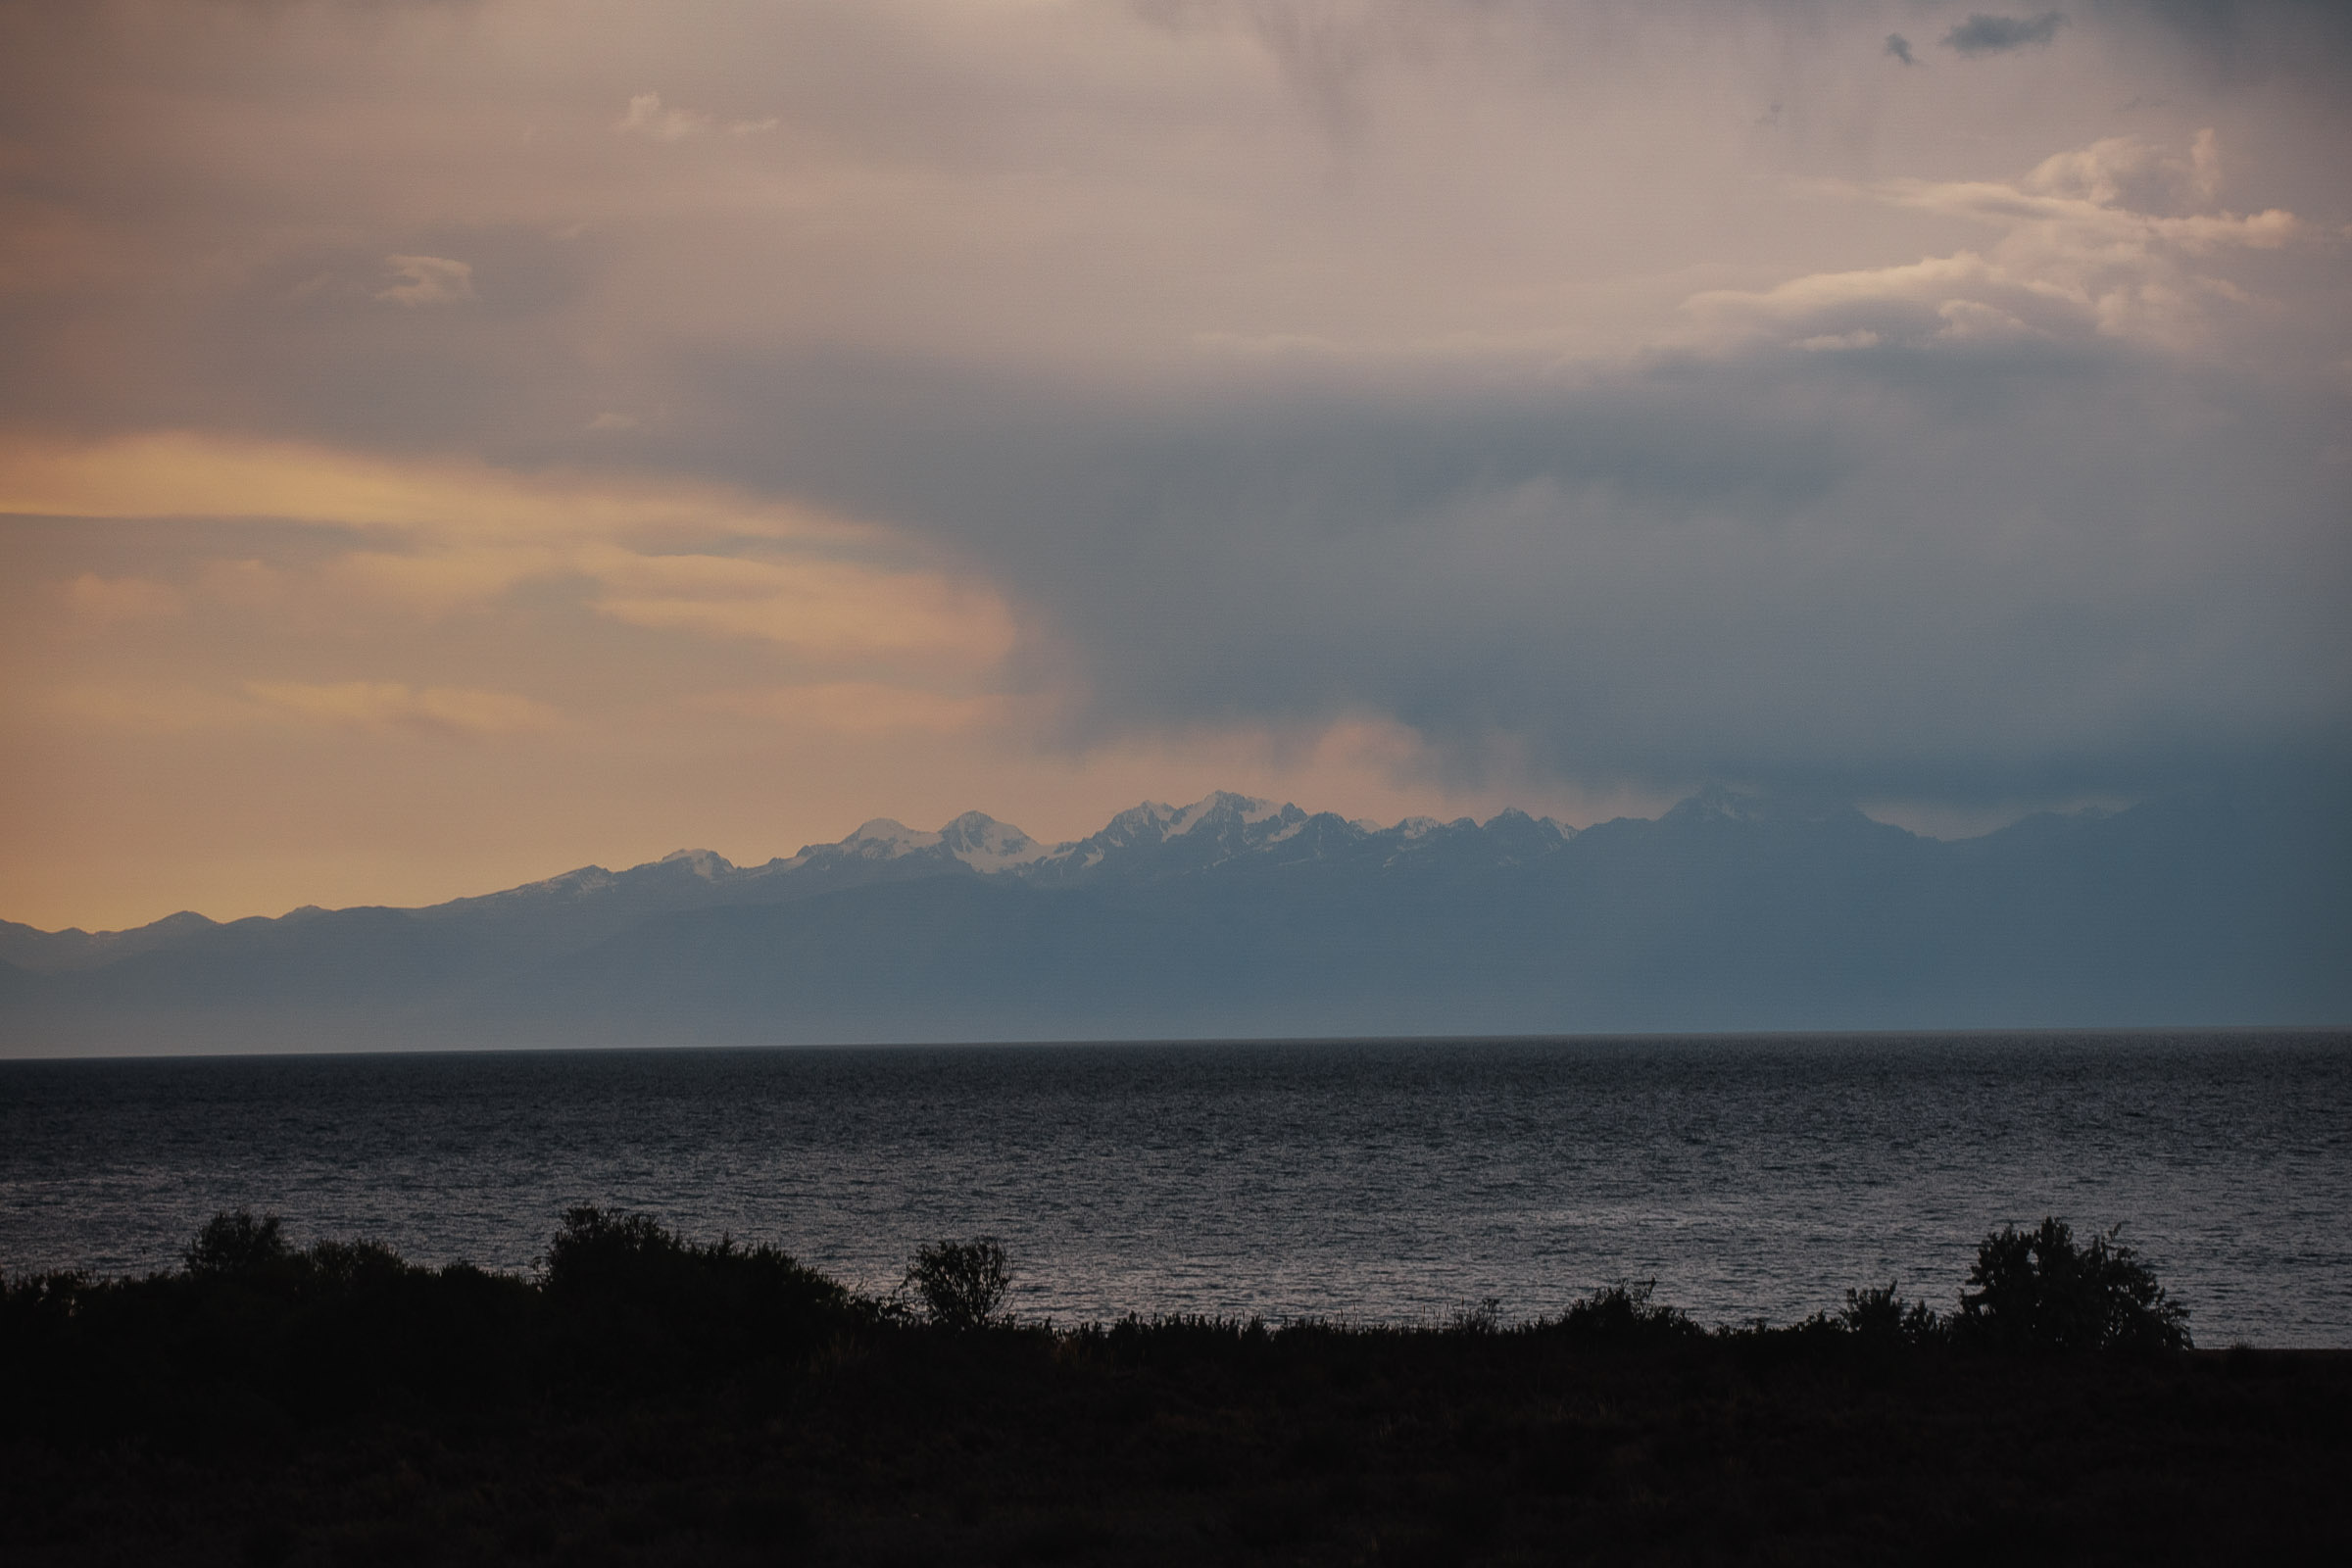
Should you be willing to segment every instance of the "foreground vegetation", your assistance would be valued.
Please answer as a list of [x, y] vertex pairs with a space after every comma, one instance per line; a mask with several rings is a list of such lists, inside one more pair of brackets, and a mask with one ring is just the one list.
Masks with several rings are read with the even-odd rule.
[[1489, 1308], [1414, 1328], [1165, 1318], [1054, 1331], [1004, 1314], [1008, 1262], [994, 1242], [945, 1243], [919, 1250], [898, 1292], [862, 1297], [771, 1248], [688, 1243], [644, 1217], [572, 1210], [533, 1277], [417, 1266], [365, 1241], [290, 1246], [273, 1219], [219, 1215], [190, 1246], [183, 1269], [133, 1281], [48, 1274], [0, 1285], [0, 1373], [10, 1394], [0, 1485], [10, 1560], [256, 1562], [1410, 1562], [1980, 1560], [2026, 1555], [2162, 1562], [2255, 1555], [2340, 1560], [2352, 1544], [2352, 1355], [2189, 1348], [2186, 1316], [2114, 1232], [2080, 1240], [2060, 1221], [1988, 1235], [1953, 1312], [1875, 1288], [1800, 1324], [1704, 1329], [1638, 1285], [1613, 1285], [1534, 1323], [1502, 1324]]

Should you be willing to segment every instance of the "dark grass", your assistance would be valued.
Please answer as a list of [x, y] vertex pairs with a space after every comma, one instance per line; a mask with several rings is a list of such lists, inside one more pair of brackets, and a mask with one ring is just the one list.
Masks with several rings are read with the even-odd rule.
[[[860, 1298], [771, 1249], [685, 1243], [641, 1220], [575, 1210], [535, 1278], [416, 1267], [365, 1243], [290, 1248], [263, 1221], [224, 1216], [191, 1250], [188, 1269], [136, 1281], [15, 1280], [0, 1302], [0, 1367], [9, 1398], [0, 1457], [0, 1557], [12, 1562], [1377, 1563], [2352, 1560], [2352, 1354], [2186, 1350], [2125, 1336], [2100, 1351], [1972, 1330], [1879, 1292], [1798, 1325], [1705, 1331], [1637, 1288], [1606, 1289], [1544, 1321], [1510, 1326], [1475, 1310], [1441, 1325], [1379, 1327], [1167, 1319], [1060, 1330], [1006, 1322], [988, 1294], [999, 1255], [927, 1251], [897, 1298]], [[947, 1279], [972, 1287], [942, 1309], [925, 1289]], [[2079, 1338], [2084, 1313], [2051, 1315]]]

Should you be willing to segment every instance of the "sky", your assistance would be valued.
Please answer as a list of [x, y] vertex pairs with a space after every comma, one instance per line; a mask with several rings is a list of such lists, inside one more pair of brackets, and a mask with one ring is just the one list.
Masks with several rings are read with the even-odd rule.
[[2034, 809], [2129, 801], [2280, 771], [2352, 776], [2352, 7], [2169, 0], [1984, 11], [1984, 2], [1282, 0], [0, 0], [0, 916], [49, 927], [448, 898], [695, 845], [757, 862], [886, 814], [924, 828], [978, 808], [1050, 841], [1088, 833], [1124, 806], [1236, 789], [1379, 820], [1524, 808], [1573, 823], [1654, 811], [1710, 780], [1835, 795], [1927, 832], [1975, 833]]

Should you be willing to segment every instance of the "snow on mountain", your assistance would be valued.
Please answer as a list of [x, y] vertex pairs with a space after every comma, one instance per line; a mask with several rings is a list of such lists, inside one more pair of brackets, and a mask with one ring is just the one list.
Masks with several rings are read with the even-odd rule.
[[[2348, 1015], [2342, 964], [2352, 914], [2331, 858], [2310, 850], [2332, 821], [2291, 796], [2154, 803], [2109, 816], [2037, 816], [1965, 844], [1921, 838], [1836, 804], [1719, 790], [1650, 819], [1621, 818], [1580, 832], [1511, 809], [1480, 822], [1413, 817], [1387, 827], [1224, 793], [1180, 808], [1147, 801], [1078, 842], [1049, 848], [977, 811], [926, 833], [889, 818], [756, 867], [691, 850], [616, 872], [592, 866], [503, 893], [417, 909], [354, 908], [215, 924], [191, 913], [125, 933], [47, 932], [0, 923], [0, 1054], [164, 1039], [220, 1049], [334, 1037], [396, 1046], [448, 1038], [796, 1040], [1119, 1038], [1332, 1032], [1948, 1027], [2158, 1018], [2325, 1022]], [[2298, 944], [2270, 940], [2284, 912], [2312, 936]]]
[[1125, 848], [1137, 844], [1165, 842], [1170, 826], [1181, 813], [1179, 809], [1157, 803], [1146, 802], [1115, 814], [1102, 830], [1078, 844]]
[[452, 915], [497, 910], [517, 906], [582, 901], [603, 895], [615, 886], [621, 876], [600, 865], [590, 864], [551, 877], [487, 894], [465, 897], [429, 906], [429, 913]]
[[715, 881], [734, 872], [738, 869], [726, 858], [709, 850], [683, 849], [665, 856], [657, 863], [665, 866], [681, 866], [705, 881]]
[[1213, 814], [1222, 813], [1249, 825], [1266, 821], [1297, 810], [1262, 799], [1219, 791], [1177, 811], [1167, 826], [1165, 837], [1183, 836]]
[[1182, 808], [1148, 801], [1118, 813], [1101, 832], [1054, 849], [1020, 869], [1025, 880], [1041, 884], [1064, 884], [1102, 877], [1170, 875], [1197, 871], [1284, 843], [1297, 835], [1312, 819], [1297, 806], [1220, 791]]
[[1036, 842], [1018, 828], [975, 810], [965, 812], [943, 827], [936, 837], [952, 854], [974, 868], [986, 871], [1001, 870], [1028, 864], [1053, 854], [1053, 850]]
[[[1274, 858], [1282, 862], [1358, 854], [1422, 856], [1444, 843], [1446, 852], [1505, 864], [1523, 863], [1564, 844], [1574, 830], [1507, 808], [1483, 827], [1468, 817], [1449, 822], [1419, 815], [1385, 828], [1370, 820], [1348, 822], [1329, 813], [1311, 815], [1295, 805], [1221, 790], [1183, 807], [1149, 800], [1117, 813], [1101, 830], [1083, 839], [1050, 846], [981, 811], [968, 811], [931, 832], [884, 816], [865, 821], [837, 843], [806, 846], [792, 858], [739, 869], [710, 852], [679, 852], [659, 864], [679, 865], [710, 881], [734, 884], [738, 897], [789, 897], [812, 876], [832, 885], [867, 874], [935, 874], [962, 869], [1048, 886], [1192, 875], [1292, 846]], [[745, 879], [775, 879], [772, 892], [752, 893]]]
[[844, 851], [866, 858], [892, 859], [937, 847], [941, 844], [941, 834], [912, 829], [895, 819], [879, 817], [864, 822], [843, 839], [838, 847]]
[[869, 819], [834, 846], [808, 846], [794, 860], [833, 860], [848, 858], [877, 861], [895, 861], [913, 857], [957, 861], [984, 872], [1002, 871], [1027, 864], [1054, 853], [1018, 828], [976, 810], [959, 815], [935, 832], [913, 829], [892, 818]]
[[[782, 902], [875, 881], [960, 873], [1008, 878], [1042, 888], [1073, 888], [1106, 882], [1137, 885], [1231, 870], [1366, 856], [1370, 865], [1438, 853], [1497, 865], [1526, 863], [1566, 842], [1573, 830], [1507, 809], [1485, 826], [1412, 816], [1392, 827], [1308, 812], [1296, 806], [1221, 790], [1182, 807], [1147, 801], [1118, 813], [1095, 835], [1051, 846], [978, 810], [964, 812], [932, 832], [885, 816], [867, 820], [836, 843], [811, 845], [760, 865], [740, 866], [708, 849], [683, 849], [620, 871], [592, 864], [499, 892], [449, 901], [413, 912], [433, 922], [469, 924], [530, 949], [565, 946], [663, 911]], [[0, 958], [34, 969], [79, 968], [177, 941], [214, 925], [189, 912], [129, 933], [46, 933], [0, 922]], [[305, 907], [285, 919], [317, 921], [338, 912]]]
[[1183, 808], [1148, 801], [1118, 813], [1101, 832], [1076, 844], [1125, 847], [1137, 844], [1154, 844], [1188, 836], [1205, 824], [1213, 830], [1235, 823], [1248, 827], [1271, 821], [1304, 817], [1297, 808], [1221, 790]]

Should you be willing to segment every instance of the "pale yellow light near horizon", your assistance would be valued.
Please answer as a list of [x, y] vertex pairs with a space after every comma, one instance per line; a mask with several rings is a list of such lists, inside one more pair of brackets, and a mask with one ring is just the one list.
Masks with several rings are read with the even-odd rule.
[[723, 487], [666, 475], [657, 479], [562, 471], [523, 474], [443, 457], [400, 460], [302, 443], [175, 430], [78, 441], [19, 432], [0, 433], [0, 514], [100, 518], [170, 517], [263, 517], [448, 537], [580, 539], [717, 531], [850, 546], [878, 540], [878, 528]]
[[[531, 578], [572, 576], [599, 584], [595, 608], [618, 620], [784, 643], [816, 655], [905, 654], [994, 664], [1014, 641], [1009, 613], [990, 589], [912, 563], [916, 553], [883, 528], [691, 481], [569, 473], [527, 475], [440, 461], [405, 463], [301, 445], [227, 440], [174, 432], [75, 444], [0, 437], [0, 515], [94, 519], [270, 520], [330, 530], [354, 541], [301, 579], [264, 560], [211, 561], [185, 584], [82, 572], [63, 586], [73, 607], [99, 621], [172, 614], [193, 595], [258, 608], [305, 595], [373, 600], [428, 615], [485, 603]], [[384, 549], [376, 535], [390, 535], [404, 548]]]
[[[1305, 796], [1305, 805], [1391, 819], [1433, 808], [1487, 816], [1506, 803], [1560, 808], [1561, 793], [1452, 785], [1414, 770], [1418, 744], [1393, 722], [1353, 719], [1305, 738], [1242, 728], [1089, 747], [1052, 741], [1060, 703], [1053, 689], [1007, 685], [1004, 662], [1021, 638], [1009, 605], [879, 527], [708, 486], [630, 476], [507, 473], [479, 465], [399, 461], [298, 444], [162, 433], [91, 442], [0, 439], [0, 515], [66, 532], [30, 549], [16, 536], [18, 642], [0, 716], [43, 766], [11, 786], [45, 825], [42, 845], [16, 838], [0, 870], [0, 918], [99, 929], [131, 926], [186, 906], [221, 919], [314, 903], [425, 903], [514, 884], [593, 860], [629, 864], [692, 843], [755, 862], [894, 813], [926, 826], [980, 808], [1051, 840], [1079, 836], [1140, 799], [1230, 788]], [[78, 565], [74, 529], [166, 526], [178, 544], [133, 576]], [[501, 626], [533, 582], [554, 585], [559, 607], [518, 651]], [[643, 689], [616, 695], [604, 623], [654, 634], [623, 661]], [[480, 683], [519, 662], [534, 678], [510, 690]]]

